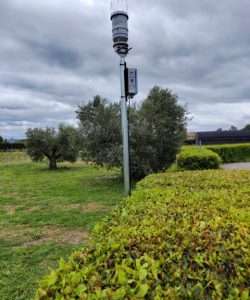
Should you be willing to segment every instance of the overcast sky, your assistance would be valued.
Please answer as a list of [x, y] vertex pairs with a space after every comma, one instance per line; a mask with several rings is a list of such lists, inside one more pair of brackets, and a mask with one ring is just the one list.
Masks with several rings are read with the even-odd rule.
[[[120, 93], [119, 78], [119, 58], [113, 51], [112, 42], [109, 0], [0, 0], [0, 135], [6, 137], [23, 138], [28, 127], [55, 127], [62, 122], [77, 125], [76, 114], [77, 104], [91, 100], [96, 93], [112, 101], [118, 101]], [[138, 67], [139, 77], [139, 94], [132, 101], [139, 101], [145, 98], [154, 85], [170, 89], [179, 96], [180, 105], [187, 103], [193, 119], [188, 126], [189, 131], [214, 130], [220, 127], [227, 129], [233, 124], [240, 128], [250, 121], [250, 0], [153, 0], [129, 0], [129, 42], [133, 49], [127, 59], [129, 67]]]

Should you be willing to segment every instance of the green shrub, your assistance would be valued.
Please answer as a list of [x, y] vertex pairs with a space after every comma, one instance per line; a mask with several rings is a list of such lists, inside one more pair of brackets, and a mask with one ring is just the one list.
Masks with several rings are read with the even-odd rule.
[[213, 169], [217, 169], [219, 168], [222, 161], [218, 154], [215, 153], [210, 150], [209, 150], [204, 147], [191, 146], [187, 146], [182, 148], [181, 152], [177, 156], [177, 163], [178, 167], [187, 170], [194, 170]]
[[93, 241], [85, 248], [74, 253], [67, 263], [61, 259], [59, 268], [43, 279], [36, 294], [36, 299], [190, 299], [249, 299], [250, 258], [250, 238], [249, 234], [250, 212], [250, 191], [249, 187], [250, 171], [201, 171], [193, 172], [185, 172], [161, 174], [149, 176], [137, 185], [137, 189], [121, 208], [116, 210], [106, 219], [95, 227]]
[[206, 148], [211, 150], [219, 155], [222, 159], [224, 163], [240, 162], [249, 161], [250, 161], [250, 145], [249, 143], [247, 144], [233, 144], [210, 146], [206, 146]]

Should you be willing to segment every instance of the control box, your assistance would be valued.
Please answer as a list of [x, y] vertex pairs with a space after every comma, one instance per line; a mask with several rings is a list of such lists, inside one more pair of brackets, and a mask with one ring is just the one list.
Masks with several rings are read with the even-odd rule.
[[126, 68], [125, 71], [125, 79], [126, 91], [126, 95], [131, 98], [133, 98], [138, 92], [138, 86], [137, 73], [137, 69], [135, 68]]

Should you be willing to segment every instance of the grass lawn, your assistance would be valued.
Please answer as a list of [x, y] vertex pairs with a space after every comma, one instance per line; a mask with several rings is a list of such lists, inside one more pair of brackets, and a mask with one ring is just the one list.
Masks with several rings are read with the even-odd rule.
[[59, 169], [55, 171], [48, 170], [45, 164], [37, 164], [29, 162], [17, 163], [0, 163], [0, 300], [25, 299], [32, 299], [37, 286], [37, 281], [41, 279], [43, 275], [49, 273], [49, 269], [56, 267], [60, 257], [67, 257], [75, 250], [83, 246], [90, 237], [90, 233], [95, 223], [108, 214], [111, 209], [122, 201], [123, 195], [123, 184], [118, 172], [101, 169], [79, 163], [73, 164], [61, 164]]

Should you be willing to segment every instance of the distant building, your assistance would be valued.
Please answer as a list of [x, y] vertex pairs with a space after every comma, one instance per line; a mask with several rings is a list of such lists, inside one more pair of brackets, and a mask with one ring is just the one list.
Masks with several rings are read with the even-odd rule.
[[185, 145], [195, 145], [195, 139], [196, 133], [194, 132], [187, 132], [186, 134]]
[[186, 139], [187, 140], [195, 140], [196, 133], [194, 132], [187, 132]]
[[240, 131], [237, 130], [233, 131], [219, 131], [201, 132], [197, 132], [195, 138], [197, 146], [198, 145], [206, 145], [223, 144], [244, 143], [250, 143], [250, 130], [242, 130]]

